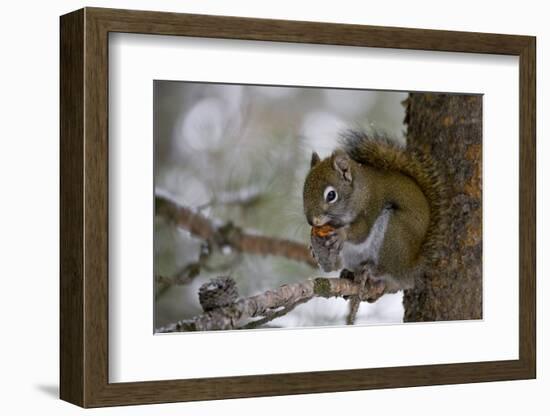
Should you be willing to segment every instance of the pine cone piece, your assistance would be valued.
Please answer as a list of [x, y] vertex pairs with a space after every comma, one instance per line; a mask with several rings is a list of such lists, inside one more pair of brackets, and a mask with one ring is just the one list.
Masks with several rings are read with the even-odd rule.
[[228, 276], [221, 276], [223, 277], [214, 278], [200, 286], [199, 291], [199, 301], [204, 311], [206, 312], [233, 304], [239, 297], [237, 288], [234, 279]]

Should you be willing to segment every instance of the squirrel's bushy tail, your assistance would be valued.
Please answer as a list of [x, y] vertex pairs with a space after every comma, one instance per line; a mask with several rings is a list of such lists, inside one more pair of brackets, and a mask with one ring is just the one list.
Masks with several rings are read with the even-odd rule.
[[428, 200], [430, 208], [430, 224], [421, 251], [421, 256], [431, 262], [435, 261], [446, 230], [448, 202], [447, 189], [444, 179], [435, 162], [430, 155], [407, 149], [378, 132], [368, 132], [351, 130], [342, 134], [341, 141], [344, 151], [349, 154], [352, 159], [359, 163], [369, 165], [384, 170], [398, 171], [410, 177], [416, 181]]

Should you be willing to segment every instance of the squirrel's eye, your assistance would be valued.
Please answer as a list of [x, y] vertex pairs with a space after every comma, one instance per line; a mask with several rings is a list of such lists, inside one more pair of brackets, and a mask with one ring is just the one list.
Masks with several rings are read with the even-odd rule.
[[327, 203], [333, 203], [337, 201], [338, 197], [338, 195], [336, 191], [332, 186], [329, 186], [325, 189], [324, 194], [324, 198]]

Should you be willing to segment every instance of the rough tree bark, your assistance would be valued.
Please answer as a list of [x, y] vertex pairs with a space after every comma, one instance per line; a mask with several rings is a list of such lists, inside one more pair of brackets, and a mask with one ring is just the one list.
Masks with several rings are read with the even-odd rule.
[[441, 250], [438, 263], [426, 271], [419, 285], [414, 289], [406, 291], [404, 295], [405, 322], [478, 319], [482, 318], [482, 199], [481, 187], [482, 135], [482, 97], [478, 95], [467, 96], [463, 95], [411, 93], [406, 101], [407, 145], [414, 149], [430, 153], [438, 162], [447, 180], [450, 201], [449, 224], [446, 236], [446, 243]]

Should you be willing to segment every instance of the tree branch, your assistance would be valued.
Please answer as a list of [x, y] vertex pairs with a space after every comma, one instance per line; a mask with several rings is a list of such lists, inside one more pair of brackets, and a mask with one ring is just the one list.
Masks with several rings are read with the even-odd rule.
[[264, 194], [261, 187], [257, 186], [249, 186], [233, 191], [225, 191], [219, 192], [208, 202], [196, 208], [200, 211], [208, 207], [219, 205], [236, 205], [244, 207], [252, 206], [261, 199]]
[[227, 246], [245, 253], [263, 256], [271, 255], [278, 256], [305, 263], [313, 267], [317, 266], [306, 245], [293, 241], [247, 233], [229, 223], [221, 225], [190, 208], [180, 205], [168, 196], [157, 194], [155, 198], [155, 206], [156, 214], [163, 216], [173, 222], [178, 226], [188, 231], [193, 235], [204, 240], [216, 242], [223, 247]]
[[[290, 312], [297, 304], [306, 302], [316, 297], [324, 298], [359, 295], [361, 291], [361, 286], [347, 279], [319, 277], [297, 283], [283, 285], [278, 288], [247, 298], [241, 298], [231, 305], [213, 310], [193, 318], [176, 322], [157, 329], [155, 332], [161, 333], [194, 331], [225, 330], [252, 327], [256, 325], [250, 322], [241, 327], [241, 322], [256, 317], [263, 317], [262, 321], [270, 321], [269, 317], [273, 316], [278, 317]], [[287, 311], [282, 314], [282, 310]]]
[[355, 322], [356, 318], [360, 305], [361, 301], [359, 297], [354, 297], [350, 299], [349, 306], [349, 310], [348, 315], [346, 319], [346, 324], [349, 325], [353, 325]]
[[289, 313], [298, 306], [303, 303], [305, 303], [311, 299], [309, 298], [305, 298], [298, 301], [269, 312], [270, 313], [266, 313], [264, 317], [257, 320], [252, 321], [240, 327], [239, 329], [254, 329], [259, 328], [271, 321], [278, 318], [283, 316]]

